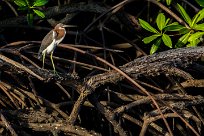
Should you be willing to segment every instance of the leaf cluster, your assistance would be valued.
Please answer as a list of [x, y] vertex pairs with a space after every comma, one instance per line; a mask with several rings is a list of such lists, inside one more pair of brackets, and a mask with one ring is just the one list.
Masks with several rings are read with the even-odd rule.
[[140, 22], [141, 27], [150, 32], [154, 34], [153, 35], [143, 38], [143, 42], [146, 44], [153, 43], [150, 51], [150, 55], [156, 52], [163, 42], [166, 47], [172, 48], [172, 42], [171, 37], [175, 37], [178, 35], [169, 35], [168, 32], [171, 31], [179, 34], [180, 36], [175, 44], [175, 48], [183, 47], [184, 45], [188, 47], [190, 47], [197, 46], [201, 41], [202, 43], [202, 37], [204, 34], [204, 23], [202, 23], [202, 21], [204, 17], [204, 9], [200, 10], [193, 18], [191, 18], [183, 7], [179, 4], [177, 4], [177, 10], [188, 25], [189, 26], [185, 26], [176, 22], [170, 23], [168, 22], [172, 22], [172, 19], [168, 18], [166, 19], [165, 15], [163, 13], [159, 13], [156, 19], [156, 21], [157, 29], [147, 22], [141, 19], [139, 19], [139, 24]]
[[17, 6], [18, 4], [18, 10], [26, 10], [27, 12], [27, 19], [29, 24], [32, 24], [33, 22], [33, 18], [34, 14], [42, 18], [45, 18], [45, 16], [43, 12], [39, 10], [39, 7], [44, 6], [47, 2], [48, 4], [48, 0], [14, 0], [14, 2]]

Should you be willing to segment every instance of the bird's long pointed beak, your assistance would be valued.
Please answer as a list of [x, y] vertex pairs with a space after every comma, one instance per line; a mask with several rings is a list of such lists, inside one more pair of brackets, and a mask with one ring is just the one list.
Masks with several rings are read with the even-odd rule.
[[75, 25], [63, 25], [63, 27], [78, 27]]

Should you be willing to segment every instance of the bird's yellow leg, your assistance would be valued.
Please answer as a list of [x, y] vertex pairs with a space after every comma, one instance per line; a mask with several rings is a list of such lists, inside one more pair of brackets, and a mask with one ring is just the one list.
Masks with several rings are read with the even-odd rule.
[[53, 53], [52, 51], [50, 57], [54, 71], [54, 74], [57, 74], [57, 72], [56, 72], [54, 63], [53, 58]]
[[43, 56], [43, 64], [42, 68], [44, 69], [45, 56], [46, 53], [44, 51]]

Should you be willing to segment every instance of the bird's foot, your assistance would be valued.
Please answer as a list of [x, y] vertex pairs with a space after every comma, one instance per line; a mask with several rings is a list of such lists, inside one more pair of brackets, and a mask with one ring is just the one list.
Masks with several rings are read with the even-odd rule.
[[53, 70], [54, 75], [59, 76], [60, 76], [56, 70]]

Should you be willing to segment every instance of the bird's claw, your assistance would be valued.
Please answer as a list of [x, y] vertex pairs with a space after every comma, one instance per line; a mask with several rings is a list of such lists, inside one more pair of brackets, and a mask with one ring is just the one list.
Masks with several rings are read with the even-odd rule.
[[56, 76], [60, 76], [56, 70], [53, 70], [54, 75]]

